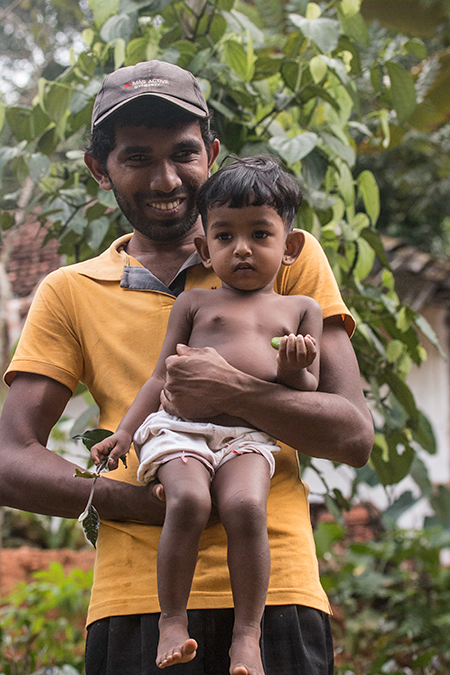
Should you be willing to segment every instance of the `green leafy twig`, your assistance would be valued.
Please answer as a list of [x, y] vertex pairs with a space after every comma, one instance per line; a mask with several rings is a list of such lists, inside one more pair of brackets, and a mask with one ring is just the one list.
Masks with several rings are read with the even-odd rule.
[[[94, 472], [83, 470], [76, 468], [74, 476], [93, 480], [91, 489], [86, 507], [77, 520], [82, 524], [83, 530], [88, 541], [96, 548], [96, 545], [100, 520], [99, 515], [92, 503], [96, 481], [100, 476], [101, 471], [107, 470], [108, 462], [108, 457], [105, 457], [101, 463], [96, 467]], [[93, 429], [73, 437], [74, 440], [81, 440], [87, 449], [90, 451], [92, 446], [111, 435], [113, 432], [102, 429]]]
[[86, 507], [82, 514], [79, 516], [78, 521], [82, 524], [83, 530], [88, 541], [96, 548], [96, 543], [98, 535], [99, 523], [100, 522], [99, 515], [92, 503], [96, 481], [100, 476], [100, 472], [107, 467], [108, 461], [108, 457], [105, 457], [103, 461], [97, 466], [95, 472], [83, 471], [76, 469], [74, 477], [81, 477], [93, 480], [89, 497]]

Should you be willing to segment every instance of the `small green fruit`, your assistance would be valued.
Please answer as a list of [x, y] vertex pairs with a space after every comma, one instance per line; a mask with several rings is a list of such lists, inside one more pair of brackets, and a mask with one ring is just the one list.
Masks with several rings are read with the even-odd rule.
[[271, 345], [274, 349], [278, 350], [279, 349], [282, 338], [283, 337], [275, 337], [271, 339]]

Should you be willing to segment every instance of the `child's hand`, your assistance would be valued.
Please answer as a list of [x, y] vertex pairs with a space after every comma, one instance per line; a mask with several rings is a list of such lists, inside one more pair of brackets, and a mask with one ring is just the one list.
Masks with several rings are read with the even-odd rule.
[[291, 334], [283, 337], [280, 343], [277, 360], [279, 370], [301, 370], [310, 366], [316, 358], [317, 352], [316, 340], [308, 334], [304, 336]]
[[117, 468], [119, 458], [125, 456], [130, 448], [132, 440], [130, 434], [123, 430], [118, 430], [112, 435], [91, 447], [90, 455], [95, 465], [99, 465], [105, 457], [109, 456], [108, 465], [108, 470], [113, 470]]

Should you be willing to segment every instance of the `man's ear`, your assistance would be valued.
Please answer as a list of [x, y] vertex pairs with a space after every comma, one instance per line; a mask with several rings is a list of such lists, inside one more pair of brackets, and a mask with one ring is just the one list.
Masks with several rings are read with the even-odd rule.
[[100, 187], [104, 190], [111, 190], [112, 186], [108, 175], [103, 168], [99, 161], [94, 158], [89, 154], [85, 153], [84, 158], [85, 163], [94, 178], [98, 183]]
[[287, 234], [285, 245], [285, 251], [283, 255], [282, 262], [283, 264], [288, 266], [294, 263], [299, 256], [303, 248], [305, 241], [305, 236], [303, 231], [298, 229], [294, 229]]
[[202, 262], [206, 269], [211, 269], [212, 267], [210, 258], [208, 245], [206, 240], [206, 236], [202, 235], [194, 238], [194, 242], [197, 252], [201, 258]]
[[220, 149], [220, 143], [218, 139], [215, 139], [211, 145], [209, 152], [208, 168], [211, 169], [219, 153]]

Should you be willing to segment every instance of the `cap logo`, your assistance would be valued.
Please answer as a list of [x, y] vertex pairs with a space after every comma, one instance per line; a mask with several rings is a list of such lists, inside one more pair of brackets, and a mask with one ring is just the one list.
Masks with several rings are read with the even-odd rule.
[[169, 84], [169, 80], [162, 78], [151, 78], [149, 79], [139, 79], [134, 81], [130, 81], [125, 84], [124, 89], [132, 88], [133, 89], [137, 89], [151, 86], [156, 87], [160, 87]]

